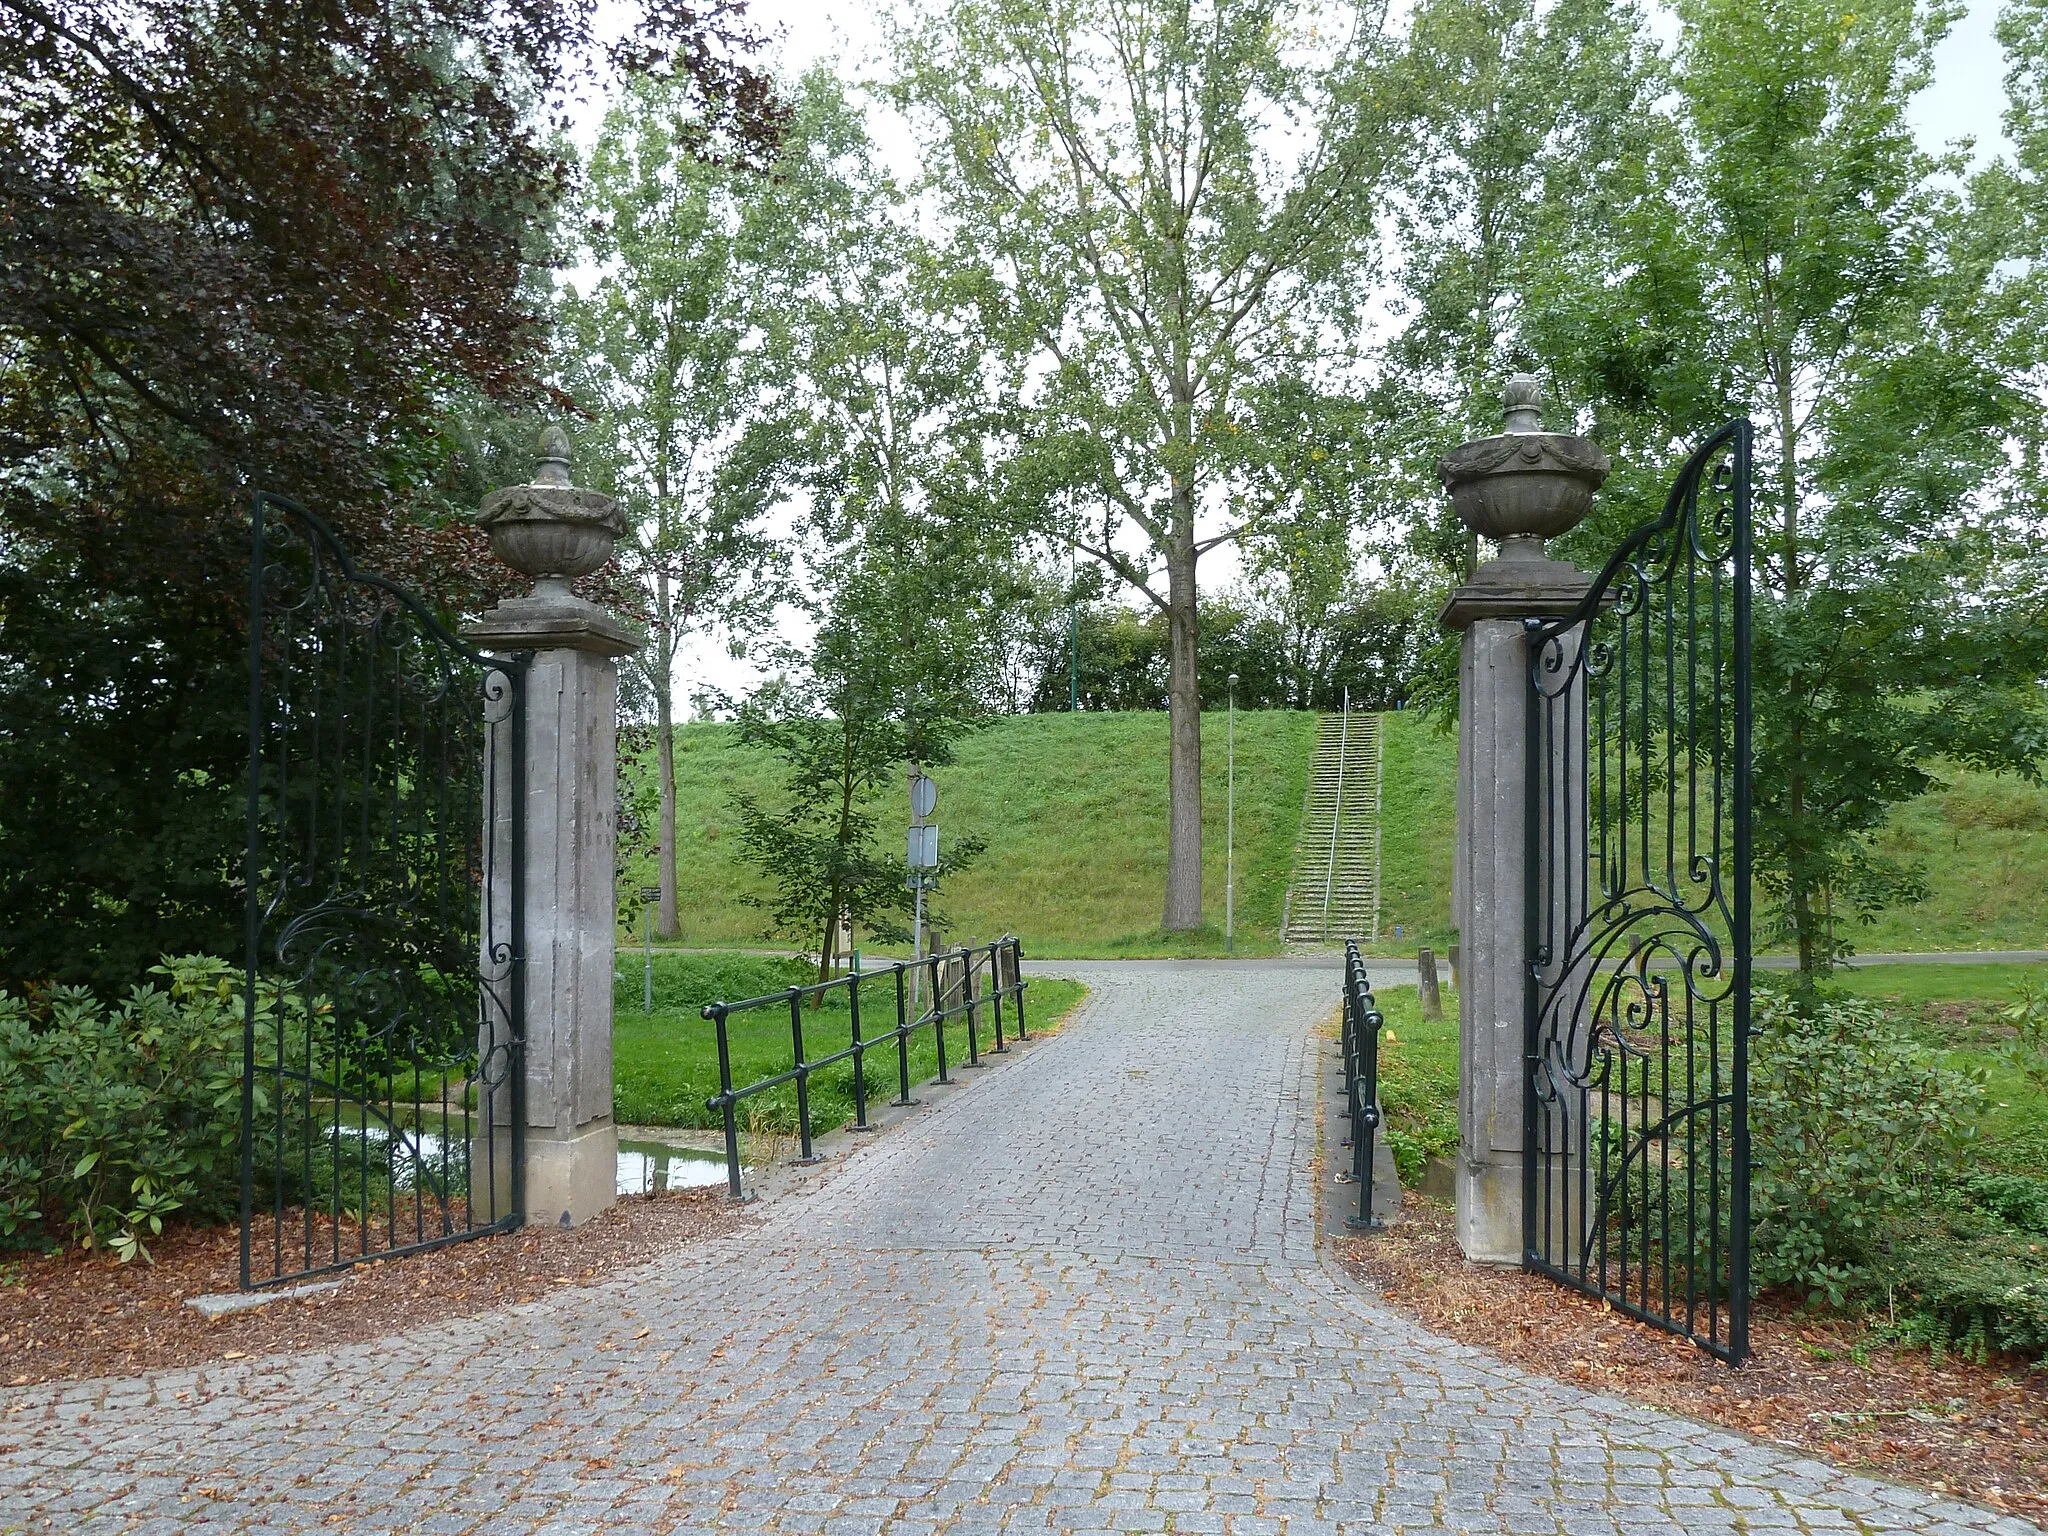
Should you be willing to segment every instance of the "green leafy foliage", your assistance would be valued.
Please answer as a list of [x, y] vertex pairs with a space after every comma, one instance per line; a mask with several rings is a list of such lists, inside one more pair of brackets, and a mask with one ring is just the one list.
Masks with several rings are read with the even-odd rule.
[[1970, 1139], [1983, 1093], [1982, 1076], [1944, 1067], [1933, 1052], [1891, 1029], [1880, 1006], [1851, 998], [1798, 1004], [1766, 992], [1757, 1001], [1751, 1075], [1753, 1260], [1759, 1285], [1794, 1285], [1841, 1306], [1882, 1251], [1899, 1215], [1923, 1198], [1929, 1169], [1949, 1167]]
[[2035, 1357], [2048, 1351], [2048, 1179], [2032, 1172], [1996, 1171], [1993, 1154], [2012, 1151], [1975, 1142], [1986, 1104], [1982, 1069], [1960, 1067], [1912, 1034], [1906, 1021], [1873, 1002], [1808, 995], [1760, 995], [1752, 1077], [1754, 1260], [1757, 1283], [1798, 1287], [1816, 1304], [1882, 1309], [1888, 1335], [1943, 1353], [1952, 1349], [1981, 1361], [1995, 1351]]
[[2048, 1355], [2048, 1262], [2043, 1261], [2040, 1242], [2015, 1231], [2011, 1225], [1965, 1207], [1941, 1206], [1906, 1220], [1888, 1251], [1882, 1277], [1894, 1306], [1890, 1331], [1905, 1341], [1926, 1345], [1938, 1356], [1952, 1349], [1982, 1363], [1994, 1350], [2036, 1359]]
[[668, 75], [694, 104], [692, 146], [744, 159], [771, 144], [781, 113], [736, 10], [658, 3], [606, 48], [590, 0], [350, 0], [287, 6], [241, 0], [57, 0], [0, 6], [0, 536], [0, 983], [15, 991], [58, 981], [114, 995], [166, 950], [228, 952], [241, 935], [239, 791], [246, 764], [247, 509], [252, 486], [294, 495], [337, 522], [364, 563], [459, 611], [503, 594], [508, 575], [460, 520], [495, 477], [489, 421], [542, 392], [533, 263], [548, 259], [549, 228], [570, 171], [553, 120], [594, 59]]
[[2038, 1093], [2048, 1097], [2048, 993], [2030, 982], [2022, 985], [2020, 998], [2001, 1011], [2000, 1017], [2012, 1025], [2015, 1031], [2013, 1039], [2003, 1044], [1999, 1052], [2002, 1059], [2025, 1078]]
[[1977, 1207], [1997, 1216], [2019, 1231], [2048, 1239], [2048, 1177], [1988, 1173], [1972, 1175], [1963, 1180], [1961, 1187], [1966, 1198]]
[[244, 1008], [240, 972], [222, 959], [169, 955], [151, 971], [167, 983], [134, 987], [111, 1007], [80, 987], [58, 987], [33, 1002], [0, 991], [0, 1146], [0, 1245], [34, 1246], [59, 1231], [89, 1249], [108, 1250], [123, 1261], [142, 1256], [173, 1212], [195, 1220], [221, 1220], [232, 1210], [238, 1190]]

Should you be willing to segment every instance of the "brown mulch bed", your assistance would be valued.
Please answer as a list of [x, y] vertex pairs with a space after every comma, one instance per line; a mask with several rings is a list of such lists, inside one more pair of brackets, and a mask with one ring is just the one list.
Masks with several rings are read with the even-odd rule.
[[1407, 1218], [1380, 1235], [1339, 1244], [1341, 1261], [1391, 1302], [1436, 1332], [1492, 1351], [1541, 1374], [1712, 1422], [1781, 1446], [2035, 1520], [2048, 1516], [2048, 1373], [2014, 1360], [1981, 1367], [1951, 1355], [1937, 1366], [1927, 1351], [1877, 1344], [1866, 1323], [1806, 1312], [1775, 1296], [1760, 1297], [1751, 1311], [1754, 1358], [1733, 1372], [1688, 1342], [1634, 1322], [1599, 1301], [1519, 1271], [1466, 1263], [1458, 1250], [1449, 1207], [1408, 1194]]
[[239, 1252], [237, 1227], [172, 1232], [151, 1246], [154, 1263], [119, 1264], [77, 1250], [0, 1262], [0, 1387], [126, 1374], [298, 1350], [329, 1348], [532, 1300], [564, 1287], [592, 1284], [623, 1268], [640, 1265], [680, 1245], [733, 1230], [750, 1219], [729, 1207], [715, 1189], [623, 1199], [602, 1216], [574, 1230], [538, 1226], [354, 1267], [339, 1289], [208, 1319], [183, 1303], [185, 1297], [236, 1290]]

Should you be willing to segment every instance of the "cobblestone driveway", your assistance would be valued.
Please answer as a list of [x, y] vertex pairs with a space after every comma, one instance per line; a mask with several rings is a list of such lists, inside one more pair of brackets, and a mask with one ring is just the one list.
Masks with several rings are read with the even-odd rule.
[[0, 1528], [85, 1532], [226, 1530], [955, 1532], [1069, 1530], [1625, 1533], [1799, 1530], [2032, 1533], [2035, 1527], [1843, 1473], [1653, 1412], [1544, 1382], [1415, 1329], [1333, 1279], [1313, 1251], [1312, 1023], [1335, 994], [1327, 972], [1074, 966], [1098, 989], [1069, 1030], [772, 1205], [761, 1228], [680, 1253], [626, 1281], [340, 1353], [0, 1396]]

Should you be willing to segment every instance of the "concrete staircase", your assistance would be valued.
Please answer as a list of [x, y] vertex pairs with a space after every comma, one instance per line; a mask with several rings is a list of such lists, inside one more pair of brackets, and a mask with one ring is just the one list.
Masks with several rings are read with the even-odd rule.
[[1379, 923], [1380, 718], [1376, 713], [1348, 712], [1321, 716], [1282, 928], [1282, 939], [1291, 944], [1333, 944], [1348, 939], [1377, 939]]

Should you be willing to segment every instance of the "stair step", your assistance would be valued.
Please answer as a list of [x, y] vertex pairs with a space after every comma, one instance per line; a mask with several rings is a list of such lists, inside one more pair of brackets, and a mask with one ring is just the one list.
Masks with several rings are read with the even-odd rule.
[[1294, 942], [1377, 937], [1380, 782], [1379, 715], [1359, 712], [1321, 716], [1312, 758], [1282, 938]]

